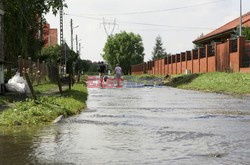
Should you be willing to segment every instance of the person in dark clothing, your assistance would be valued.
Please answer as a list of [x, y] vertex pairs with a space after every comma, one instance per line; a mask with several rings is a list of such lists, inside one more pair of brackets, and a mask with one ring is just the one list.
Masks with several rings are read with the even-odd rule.
[[100, 83], [101, 87], [102, 86], [104, 74], [105, 74], [106, 67], [104, 63], [105, 62], [101, 62], [101, 64], [100, 64], [98, 69], [100, 78], [101, 85]]

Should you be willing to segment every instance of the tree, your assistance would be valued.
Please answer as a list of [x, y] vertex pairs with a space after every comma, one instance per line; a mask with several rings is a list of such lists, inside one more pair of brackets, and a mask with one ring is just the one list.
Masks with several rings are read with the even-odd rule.
[[55, 46], [50, 46], [46, 48], [43, 48], [40, 55], [37, 57], [41, 60], [39, 61], [52, 61], [57, 63], [60, 62], [61, 56], [61, 50], [62, 50], [61, 46], [57, 45]]
[[112, 69], [114, 69], [116, 65], [117, 64], [118, 64], [122, 67], [124, 74], [129, 74], [131, 71], [131, 65], [139, 64], [143, 62], [144, 60], [144, 49], [142, 39], [140, 35], [137, 35], [133, 33], [128, 33], [124, 31], [113, 36], [109, 36], [103, 50], [104, 51], [103, 58], [108, 62]]
[[[199, 49], [197, 48], [202, 47], [202, 45], [196, 44], [194, 44], [194, 49]], [[203, 37], [205, 35], [202, 33], [196, 38], [198, 39]]]
[[163, 48], [163, 45], [162, 40], [160, 36], [158, 36], [157, 35], [156, 40], [155, 46], [152, 53], [152, 60], [155, 60], [164, 58], [168, 55], [167, 54], [165, 50], [165, 48]]
[[[38, 32], [42, 29], [45, 22], [46, 22], [44, 16], [47, 13], [52, 9], [53, 13], [56, 14], [57, 12], [63, 5], [64, 0], [2, 0], [3, 2], [5, 12], [4, 19], [4, 48], [6, 60], [15, 64], [17, 63], [17, 58], [20, 54], [23, 57], [31, 57], [32, 59], [36, 59], [38, 54], [39, 54], [43, 45], [43, 41], [42, 37], [38, 36]], [[9, 73], [11, 68], [8, 68]], [[10, 65], [7, 66], [10, 67]]]
[[243, 30], [242, 35], [243, 33], [243, 37], [244, 35], [246, 40], [250, 40], [250, 27], [244, 27]]

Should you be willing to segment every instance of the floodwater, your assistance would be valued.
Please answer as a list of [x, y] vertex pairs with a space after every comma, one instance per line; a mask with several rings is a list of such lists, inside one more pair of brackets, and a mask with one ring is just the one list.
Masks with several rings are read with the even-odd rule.
[[167, 87], [157, 88], [147, 87], [149, 88], [93, 89], [89, 89], [88, 107], [84, 112], [79, 115], [65, 119], [61, 123], [49, 126], [38, 128], [11, 129], [7, 130], [1, 128], [0, 135], [0, 164], [109, 164], [113, 165], [142, 164], [154, 164], [158, 165], [175, 164], [250, 164], [250, 98], [239, 98], [227, 95], [206, 93], [182, 90]]

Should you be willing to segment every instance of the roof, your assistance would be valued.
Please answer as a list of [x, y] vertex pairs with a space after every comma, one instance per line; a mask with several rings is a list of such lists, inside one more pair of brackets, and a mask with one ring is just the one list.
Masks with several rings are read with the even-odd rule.
[[[213, 31], [204, 36], [201, 37], [193, 41], [193, 43], [200, 42], [198, 41], [204, 40], [215, 37], [216, 36], [222, 33], [230, 31], [236, 28], [239, 24], [239, 19], [240, 19], [239, 17], [235, 19], [228, 23]], [[247, 13], [242, 16], [242, 25], [245, 26], [249, 26], [250, 28], [250, 12]]]

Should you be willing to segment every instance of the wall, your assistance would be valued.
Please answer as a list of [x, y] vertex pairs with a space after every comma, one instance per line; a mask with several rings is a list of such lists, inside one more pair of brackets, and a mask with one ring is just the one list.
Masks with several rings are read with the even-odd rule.
[[58, 34], [57, 29], [50, 29], [50, 35], [49, 44], [50, 46], [54, 46], [58, 44]]
[[[228, 40], [224, 43], [215, 43], [214, 48], [210, 45], [208, 45], [204, 48], [200, 48], [197, 50], [187, 51], [186, 53], [182, 53], [174, 55], [165, 59], [161, 59], [154, 61], [147, 62], [145, 65], [150, 66], [148, 70], [143, 70], [143, 64], [132, 66], [132, 74], [135, 75], [145, 73], [157, 75], [164, 75], [168, 74], [171, 75], [180, 74], [184, 74], [187, 68], [192, 73], [196, 73], [217, 72], [215, 71], [224, 72], [228, 71], [241, 72], [250, 72], [250, 41], [245, 41], [244, 37], [240, 37], [236, 40]], [[243, 68], [243, 64], [247, 62], [249, 63], [249, 68]]]
[[201, 58], [200, 61], [200, 73], [206, 73], [207, 71], [207, 59], [205, 58]]

